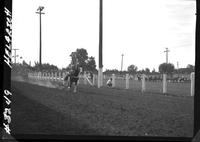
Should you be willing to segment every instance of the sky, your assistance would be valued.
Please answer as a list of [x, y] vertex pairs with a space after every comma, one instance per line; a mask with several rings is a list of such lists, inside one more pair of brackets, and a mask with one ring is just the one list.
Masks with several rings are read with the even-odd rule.
[[[166, 57], [165, 48], [169, 48], [168, 61], [171, 63], [177, 68], [177, 62], [179, 68], [185, 67], [189, 64], [195, 65], [195, 51], [196, 1], [194, 0], [103, 0], [103, 70], [110, 69], [116, 69], [121, 70], [121, 66], [122, 54], [124, 54], [123, 59], [123, 70], [127, 70], [127, 67], [132, 64], [138, 67], [138, 70], [149, 68], [150, 70], [154, 69], [158, 72], [158, 66], [162, 63], [166, 62]], [[68, 56], [78, 48], [83, 48], [87, 50], [89, 58], [91, 56], [95, 57], [96, 64], [98, 70], [99, 34], [99, 0], [13, 0], [12, 14], [13, 18], [12, 25], [12, 49], [19, 49], [16, 53], [23, 59], [17, 58], [17, 62], [21, 62], [24, 60], [33, 66], [35, 62], [39, 62], [39, 16], [36, 12], [39, 6], [44, 6], [42, 18], [42, 63], [54, 64], [60, 68], [66, 68], [72, 59]]]

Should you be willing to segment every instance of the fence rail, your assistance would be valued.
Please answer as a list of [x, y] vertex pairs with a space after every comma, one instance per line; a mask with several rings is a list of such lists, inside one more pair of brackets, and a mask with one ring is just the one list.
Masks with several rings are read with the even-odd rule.
[[[195, 77], [195, 73], [194, 72], [190, 74], [190, 86], [189, 83], [183, 84], [185, 83], [173, 83], [169, 80], [167, 80], [167, 75], [165, 74], [163, 74], [162, 79], [160, 82], [158, 80], [157, 82], [147, 81], [146, 78], [147, 77], [144, 73], [141, 77], [141, 81], [131, 78], [132, 77], [128, 74], [126, 74], [125, 78], [120, 78], [113, 74], [110, 76], [103, 75], [103, 84], [106, 85], [106, 81], [110, 78], [112, 78], [112, 87], [114, 88], [131, 89], [142, 90], [140, 91], [144, 93], [148, 90], [160, 92], [164, 94], [171, 92], [179, 92], [183, 94], [186, 93], [182, 91], [183, 89], [188, 91], [189, 92], [185, 92], [191, 96], [194, 96]], [[60, 82], [63, 82], [64, 78], [66, 75], [66, 73], [57, 72], [53, 73], [54, 72], [49, 73], [35, 72], [33, 73], [28, 73], [28, 78], [36, 79], [41, 80], [48, 80]], [[93, 86], [97, 86], [98, 82], [98, 76], [95, 74], [92, 75], [94, 76], [90, 78], [85, 72], [84, 74], [80, 75], [80, 79], [78, 82], [79, 84], [83, 84], [87, 85], [88, 84]], [[172, 85], [175, 84], [177, 85]]]

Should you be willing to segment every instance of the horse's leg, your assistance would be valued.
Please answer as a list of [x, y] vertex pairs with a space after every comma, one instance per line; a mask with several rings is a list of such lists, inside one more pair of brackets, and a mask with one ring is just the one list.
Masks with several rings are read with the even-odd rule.
[[67, 82], [67, 86], [69, 90], [71, 87], [71, 77], [69, 75]]
[[74, 93], [78, 92], [77, 91], [77, 84], [75, 84], [74, 87]]
[[78, 79], [74, 79], [74, 93], [78, 92], [77, 91], [77, 85]]

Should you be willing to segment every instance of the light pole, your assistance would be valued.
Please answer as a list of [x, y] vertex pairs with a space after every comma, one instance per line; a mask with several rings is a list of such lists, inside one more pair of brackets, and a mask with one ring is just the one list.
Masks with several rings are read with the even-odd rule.
[[42, 13], [42, 10], [45, 8], [43, 6], [39, 6], [36, 13], [39, 14], [39, 19], [40, 27], [39, 31], [40, 35], [39, 44], [40, 42], [39, 46], [40, 44], [39, 57], [39, 65], [41, 66], [42, 61], [41, 58], [42, 42], [41, 33], [42, 35], [41, 30], [41, 14], [45, 14], [46, 13]]
[[166, 51], [166, 62], [168, 65], [168, 53], [169, 51], [167, 47], [165, 52], [164, 50], [165, 53]]
[[121, 71], [122, 73], [123, 65], [123, 58], [124, 54], [120, 55], [122, 56], [121, 61]]
[[99, 5], [100, 5], [99, 8], [100, 8], [99, 11], [99, 64], [98, 79], [98, 87], [99, 89], [102, 85], [103, 87], [103, 74], [102, 69], [103, 71], [102, 55], [102, 47], [103, 49], [102, 45], [103, 46], [102, 42], [103, 38], [103, 0], [98, 1], [100, 2]]
[[179, 62], [177, 62], [177, 69], [179, 69]]

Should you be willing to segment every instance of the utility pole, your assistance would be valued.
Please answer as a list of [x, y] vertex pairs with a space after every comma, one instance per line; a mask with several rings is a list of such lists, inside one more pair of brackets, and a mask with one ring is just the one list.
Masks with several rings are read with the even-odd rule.
[[177, 69], [179, 69], [179, 62], [177, 62]]
[[165, 53], [166, 51], [166, 63], [168, 63], [168, 53], [169, 51], [167, 47], [165, 52], [164, 50]]
[[177, 60], [177, 72], [179, 78], [179, 62]]
[[102, 55], [102, 47], [103, 49], [102, 45], [103, 46], [102, 42], [103, 38], [103, 0], [100, 0], [99, 7], [100, 8], [99, 11], [99, 64], [98, 79], [98, 87], [99, 89], [102, 85], [103, 87], [103, 73], [102, 69], [103, 71]]
[[122, 73], [123, 65], [123, 58], [124, 54], [120, 55], [122, 56], [121, 63], [121, 71]]
[[42, 41], [41, 34], [42, 34], [41, 29], [41, 14], [45, 14], [46, 13], [42, 13], [42, 10], [45, 8], [43, 6], [39, 6], [36, 13], [39, 14], [39, 19], [40, 27], [39, 31], [40, 35], [39, 44], [40, 42], [39, 46], [40, 44], [39, 57], [39, 63], [40, 67], [42, 63], [41, 56], [42, 45]]
[[14, 62], [16, 65], [16, 59], [18, 56], [17, 54], [16, 56], [16, 51], [20, 49], [11, 49], [14, 50], [14, 57], [13, 55], [14, 59], [15, 62]]

